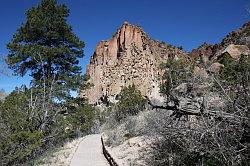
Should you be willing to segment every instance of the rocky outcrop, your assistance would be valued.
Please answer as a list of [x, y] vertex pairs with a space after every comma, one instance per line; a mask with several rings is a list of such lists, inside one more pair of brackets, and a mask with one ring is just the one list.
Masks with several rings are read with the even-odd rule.
[[228, 53], [231, 57], [235, 59], [239, 59], [241, 55], [250, 55], [250, 51], [248, 47], [245, 45], [237, 45], [231, 44], [221, 53]]
[[222, 47], [218, 44], [213, 45], [205, 43], [203, 44], [197, 48], [192, 50], [190, 54], [190, 57], [194, 59], [201, 60], [206, 64], [208, 63], [221, 48]]
[[212, 64], [211, 64], [209, 68], [208, 69], [209, 72], [217, 74], [218, 72], [219, 74], [219, 70], [220, 71], [223, 66], [224, 68], [224, 65], [217, 62], [216, 62]]
[[236, 30], [231, 32], [222, 40], [221, 45], [226, 47], [227, 46], [231, 44], [240, 45], [246, 45], [249, 49], [250, 47], [250, 20], [249, 22], [245, 23], [242, 27]]
[[205, 43], [200, 46], [197, 48], [192, 50], [190, 54], [189, 54], [191, 58], [201, 60], [205, 65], [209, 63], [211, 61], [216, 61], [218, 57], [226, 51], [234, 58], [238, 57], [240, 52], [244, 54], [242, 55], [248, 54], [248, 50], [250, 49], [250, 22], [248, 22], [245, 24], [240, 28], [236, 30], [231, 32], [224, 38], [222, 40], [220, 43], [214, 45]]
[[87, 74], [90, 78], [89, 82], [92, 86], [81, 94], [87, 97], [90, 103], [97, 103], [104, 99], [108, 98], [109, 101], [115, 101], [115, 99], [123, 87], [133, 84], [145, 95], [152, 99], [160, 100], [164, 99], [159, 94], [159, 85], [161, 81], [159, 78], [163, 75], [163, 71], [160, 68], [160, 64], [167, 60], [170, 56], [178, 58], [180, 56], [186, 56], [186, 53], [175, 47], [152, 39], [138, 26], [132, 25], [126, 22], [125, 22], [109, 40], [102, 41], [98, 44], [87, 68]]

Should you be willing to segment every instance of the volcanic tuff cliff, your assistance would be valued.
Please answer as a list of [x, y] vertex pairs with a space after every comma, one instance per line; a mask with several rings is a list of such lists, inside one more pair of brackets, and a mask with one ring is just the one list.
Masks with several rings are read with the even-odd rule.
[[152, 39], [138, 26], [132, 25], [126, 22], [125, 22], [109, 40], [101, 41], [97, 46], [94, 53], [91, 58], [90, 63], [87, 67], [86, 74], [90, 77], [89, 82], [92, 86], [81, 94], [87, 97], [90, 103], [97, 103], [102, 100], [107, 99], [110, 101], [114, 101], [116, 97], [124, 86], [127, 86], [133, 84], [145, 95], [152, 99], [162, 100], [159, 93], [160, 76], [164, 73], [160, 68], [160, 64], [166, 60], [171, 56], [186, 56], [185, 52], [178, 48]]

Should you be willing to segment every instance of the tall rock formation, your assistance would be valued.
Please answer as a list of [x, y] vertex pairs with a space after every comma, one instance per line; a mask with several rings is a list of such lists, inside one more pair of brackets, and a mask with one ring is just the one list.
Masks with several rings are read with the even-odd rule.
[[145, 95], [152, 99], [163, 100], [159, 93], [160, 76], [164, 73], [160, 68], [160, 64], [167, 60], [171, 55], [177, 58], [180, 56], [186, 56], [186, 53], [180, 49], [170, 45], [152, 39], [139, 27], [125, 22], [109, 40], [102, 41], [98, 44], [87, 68], [86, 74], [90, 77], [89, 82], [92, 86], [81, 94], [87, 97], [90, 103], [97, 103], [105, 99], [107, 99], [112, 102], [120, 92], [123, 87], [133, 84]]

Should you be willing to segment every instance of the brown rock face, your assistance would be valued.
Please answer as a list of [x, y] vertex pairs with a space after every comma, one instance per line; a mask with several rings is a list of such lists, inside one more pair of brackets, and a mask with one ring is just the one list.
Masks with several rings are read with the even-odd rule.
[[98, 103], [103, 98], [107, 97], [110, 101], [114, 101], [116, 95], [120, 93], [121, 89], [125, 86], [133, 84], [145, 95], [152, 99], [156, 99], [160, 100], [162, 99], [159, 94], [159, 87], [160, 81], [159, 79], [163, 72], [159, 67], [161, 63], [168, 59], [169, 56], [174, 56], [178, 59], [178, 56], [186, 56], [186, 53], [179, 49], [161, 42], [150, 39], [144, 31], [140, 27], [129, 24], [126, 21], [122, 26], [113, 36], [110, 40], [102, 41], [98, 44], [92, 57], [90, 63], [87, 67], [87, 73], [90, 77], [89, 83], [92, 84], [91, 88], [82, 93], [82, 95], [87, 97], [90, 103]]
[[217, 44], [213, 45], [204, 43], [204, 44], [200, 46], [196, 49], [193, 49], [191, 53], [190, 52], [190, 57], [195, 59], [196, 58], [200, 58], [202, 59], [204, 63], [206, 63], [211, 60], [216, 53], [221, 49], [221, 46]]
[[231, 57], [235, 59], [239, 59], [241, 55], [250, 55], [250, 51], [248, 47], [245, 45], [237, 45], [231, 44], [221, 53], [228, 53]]

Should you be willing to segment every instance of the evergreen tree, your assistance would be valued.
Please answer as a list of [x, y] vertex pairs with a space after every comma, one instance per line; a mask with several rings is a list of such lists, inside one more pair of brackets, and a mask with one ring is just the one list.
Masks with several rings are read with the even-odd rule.
[[32, 107], [30, 102], [29, 97], [30, 90], [23, 86], [21, 88], [17, 88], [6, 97], [4, 101], [0, 102], [0, 165], [12, 165], [19, 164], [27, 160], [27, 159], [36, 155], [35, 153], [41, 149], [42, 145], [43, 133], [39, 129], [39, 125], [40, 121], [36, 111]]
[[146, 102], [146, 99], [142, 96], [141, 92], [137, 89], [136, 88], [134, 84], [127, 87], [124, 87], [121, 91], [119, 95], [119, 100], [117, 103], [117, 108], [116, 115], [115, 119], [119, 121], [127, 117], [133, 115], [131, 116], [137, 115], [140, 111], [144, 110]]
[[[32, 85], [39, 87], [43, 87], [43, 89], [53, 89], [57, 92], [54, 96], [60, 97], [64, 97], [69, 95], [70, 90], [76, 90], [77, 87], [81, 80], [80, 72], [82, 67], [78, 66], [78, 58], [83, 58], [83, 51], [84, 43], [73, 33], [70, 25], [68, 24], [66, 19], [69, 15], [69, 9], [63, 4], [57, 4], [57, 0], [42, 0], [39, 5], [30, 9], [26, 13], [26, 20], [14, 35], [12, 40], [8, 43], [7, 47], [10, 52], [7, 58], [7, 61], [10, 68], [13, 69], [15, 74], [23, 76], [29, 71], [31, 76], [33, 77]], [[47, 92], [48, 94], [52, 92]]]

